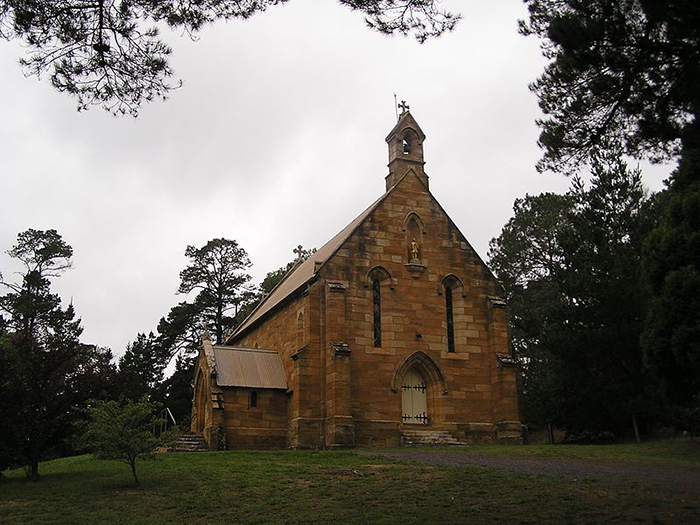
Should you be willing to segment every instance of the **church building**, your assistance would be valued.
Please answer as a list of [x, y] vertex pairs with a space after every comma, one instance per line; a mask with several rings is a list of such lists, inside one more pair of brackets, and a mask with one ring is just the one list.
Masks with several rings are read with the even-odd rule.
[[406, 108], [387, 138], [389, 158], [386, 192], [308, 259], [296, 265], [219, 347], [204, 335], [195, 373], [192, 430], [203, 435], [211, 449], [254, 448], [286, 448], [394, 447], [417, 441], [437, 443], [520, 442], [521, 435], [515, 362], [511, 354], [507, 311], [501, 286], [432, 194], [424, 168], [423, 147], [425, 135]]

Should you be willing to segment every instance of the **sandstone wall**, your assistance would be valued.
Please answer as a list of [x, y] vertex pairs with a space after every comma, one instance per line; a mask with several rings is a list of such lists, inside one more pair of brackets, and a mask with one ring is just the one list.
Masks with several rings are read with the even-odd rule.
[[[294, 448], [318, 448], [323, 446], [321, 414], [322, 407], [320, 339], [320, 312], [318, 306], [318, 287], [311, 286], [308, 290], [275, 309], [274, 313], [259, 323], [251, 330], [232, 343], [236, 345], [278, 350], [280, 353], [287, 378], [289, 391], [287, 445]], [[303, 320], [300, 331], [300, 314]]]
[[[224, 392], [224, 415], [226, 439], [225, 444], [227, 449], [250, 448], [287, 448], [287, 393], [281, 390], [238, 388], [225, 387]], [[257, 395], [257, 407], [250, 407], [250, 395], [254, 390]]]
[[[498, 285], [475, 253], [416, 176], [408, 174], [322, 270], [323, 281], [344, 286], [342, 315], [334, 314], [326, 343], [328, 358], [332, 359], [328, 345], [334, 340], [346, 341], [350, 356], [348, 398], [352, 399], [351, 414], [354, 424], [356, 445], [398, 445], [398, 428], [404, 427], [401, 418], [401, 392], [391, 388], [403, 360], [418, 351], [426, 353], [442, 371], [447, 392], [443, 393], [443, 385], [433, 381], [427, 394], [430, 428], [448, 430], [461, 439], [472, 442], [517, 439], [519, 431], [515, 369], [499, 360], [498, 354], [509, 354], [506, 311], [496, 298], [500, 292]], [[373, 344], [373, 304], [370, 271], [378, 265], [386, 269], [391, 279], [381, 280], [382, 344], [378, 349]], [[443, 281], [447, 276], [453, 287], [453, 306], [455, 353], [448, 352], [445, 295]], [[419, 264], [410, 265], [411, 225], [406, 222], [412, 212], [417, 214], [420, 253]]]

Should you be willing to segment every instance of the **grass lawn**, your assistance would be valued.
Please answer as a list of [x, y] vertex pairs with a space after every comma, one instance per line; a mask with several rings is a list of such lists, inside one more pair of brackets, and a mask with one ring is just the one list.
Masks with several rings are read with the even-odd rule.
[[[700, 440], [660, 440], [640, 443], [601, 445], [529, 445], [525, 446], [517, 445], [483, 445], [468, 447], [468, 452], [489, 455], [508, 455], [524, 457], [559, 458], [598, 461], [630, 462], [637, 463], [700, 466]], [[438, 452], [452, 449], [443, 447], [432, 447], [424, 450]]]
[[[114, 462], [96, 461], [87, 456], [60, 459], [40, 464], [41, 482], [26, 481], [22, 471], [10, 471], [0, 483], [0, 523], [225, 523], [402, 524], [623, 522], [700, 523], [700, 501], [686, 501], [687, 496], [636, 484], [619, 485], [590, 481], [575, 482], [561, 478], [515, 474], [481, 468], [435, 467], [394, 461], [351, 452], [292, 451], [258, 452], [247, 451], [188, 454], [162, 454], [158, 461], [139, 463], [140, 488], [133, 488], [128, 466]], [[591, 457], [630, 461], [698, 464], [698, 448], [671, 442], [658, 444], [599, 447], [469, 447], [467, 451], [491, 454], [557, 454], [564, 457]]]

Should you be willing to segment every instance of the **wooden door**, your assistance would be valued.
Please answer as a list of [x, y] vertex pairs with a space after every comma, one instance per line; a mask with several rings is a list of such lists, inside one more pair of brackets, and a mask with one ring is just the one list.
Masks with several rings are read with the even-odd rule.
[[409, 424], [428, 425], [426, 393], [427, 393], [427, 386], [425, 380], [416, 369], [411, 369], [405, 374], [402, 386], [402, 419], [404, 423]]

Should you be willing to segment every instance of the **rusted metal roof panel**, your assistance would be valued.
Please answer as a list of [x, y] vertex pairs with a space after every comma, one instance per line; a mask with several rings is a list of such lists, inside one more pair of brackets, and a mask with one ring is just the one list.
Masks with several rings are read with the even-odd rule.
[[287, 389], [286, 377], [280, 356], [276, 351], [259, 349], [227, 346], [214, 346], [213, 349], [216, 361], [217, 377], [217, 385], [222, 386], [246, 387], [253, 388]]

